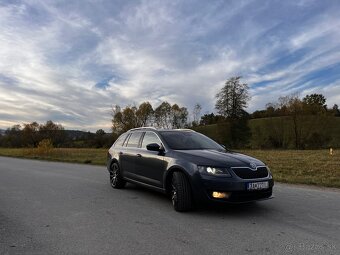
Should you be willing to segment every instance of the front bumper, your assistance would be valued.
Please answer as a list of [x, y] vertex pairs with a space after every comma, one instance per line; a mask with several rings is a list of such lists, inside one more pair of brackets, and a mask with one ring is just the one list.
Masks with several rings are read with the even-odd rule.
[[[252, 179], [242, 179], [234, 176], [230, 178], [224, 178], [197, 174], [193, 180], [193, 190], [194, 196], [198, 202], [204, 201], [209, 202], [237, 203], [242, 203], [260, 200], [263, 200], [272, 198], [272, 193], [274, 182], [272, 175], [264, 178]], [[264, 182], [268, 180], [268, 188], [261, 190], [253, 190], [251, 191], [247, 190], [247, 184], [255, 182]], [[212, 195], [213, 192], [221, 192], [229, 194], [227, 198], [214, 198]]]

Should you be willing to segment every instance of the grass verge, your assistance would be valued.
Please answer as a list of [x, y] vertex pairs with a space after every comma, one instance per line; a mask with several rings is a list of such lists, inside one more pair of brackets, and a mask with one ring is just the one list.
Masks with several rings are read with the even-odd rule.
[[[303, 184], [307, 184], [320, 186], [340, 188], [340, 150], [334, 152], [334, 155], [330, 156], [328, 150], [243, 150], [239, 152], [258, 158], [266, 163], [270, 168], [276, 181], [288, 183]], [[6, 156], [64, 162], [81, 163], [97, 165], [105, 165], [107, 149], [86, 149], [60, 148], [54, 149], [48, 153], [41, 153], [36, 149], [16, 149], [0, 148], [0, 156]]]
[[21, 158], [36, 159], [63, 162], [80, 163], [98, 165], [105, 165], [106, 163], [107, 149], [75, 148], [53, 148], [50, 152], [46, 153], [40, 153], [38, 149], [34, 148], [35, 149], [29, 148], [0, 148], [0, 156], [18, 157]]
[[340, 188], [340, 150], [335, 151], [333, 155], [330, 155], [328, 150], [244, 150], [240, 152], [257, 158], [258, 158], [267, 164], [270, 168], [276, 181], [288, 183], [303, 184], [308, 184], [320, 186]]

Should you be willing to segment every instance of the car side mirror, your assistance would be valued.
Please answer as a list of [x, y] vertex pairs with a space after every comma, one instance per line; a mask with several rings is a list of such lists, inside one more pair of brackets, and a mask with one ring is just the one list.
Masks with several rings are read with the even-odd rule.
[[159, 144], [155, 143], [151, 143], [151, 144], [146, 145], [147, 150], [152, 151], [161, 151], [162, 149], [162, 148]]

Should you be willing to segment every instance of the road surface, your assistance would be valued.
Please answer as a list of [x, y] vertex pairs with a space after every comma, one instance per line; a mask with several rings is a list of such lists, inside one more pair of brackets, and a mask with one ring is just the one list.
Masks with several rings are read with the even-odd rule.
[[110, 186], [106, 167], [75, 164], [59, 163], [0, 157], [0, 254], [156, 254], [324, 254], [340, 254], [340, 192], [336, 190], [315, 188], [278, 184], [274, 187], [275, 199], [256, 203], [249, 205], [206, 208], [187, 213], [174, 212], [170, 201], [163, 195], [132, 185], [123, 190], [113, 190]]

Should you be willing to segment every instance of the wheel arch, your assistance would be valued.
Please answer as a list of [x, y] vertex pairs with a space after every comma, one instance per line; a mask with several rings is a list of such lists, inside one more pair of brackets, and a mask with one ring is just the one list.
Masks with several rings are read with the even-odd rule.
[[116, 158], [112, 158], [109, 163], [108, 166], [108, 171], [110, 171], [112, 167], [113, 164], [116, 163], [117, 163], [119, 167], [119, 163], [117, 159]]
[[192, 186], [189, 174], [185, 170], [184, 168], [176, 165], [168, 169], [164, 178], [164, 189], [167, 195], [168, 194], [169, 194], [171, 190], [171, 185], [172, 177], [174, 172], [182, 172], [186, 177], [189, 183], [191, 188], [192, 188]]

